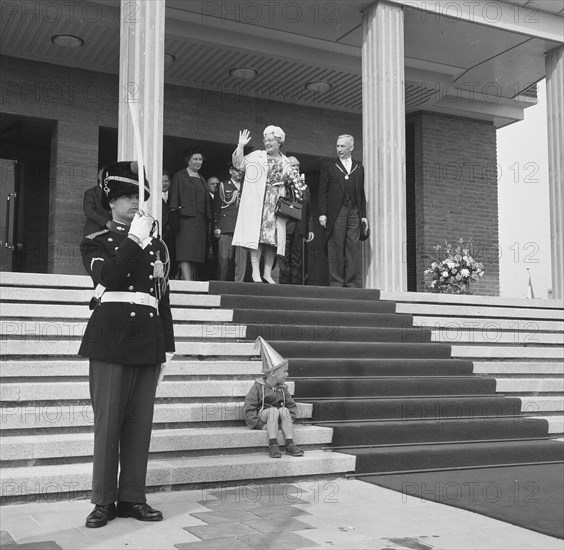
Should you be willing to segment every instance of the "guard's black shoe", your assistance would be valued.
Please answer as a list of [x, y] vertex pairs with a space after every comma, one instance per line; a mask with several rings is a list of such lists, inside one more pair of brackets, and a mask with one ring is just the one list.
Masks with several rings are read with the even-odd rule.
[[96, 505], [91, 513], [86, 518], [85, 526], [89, 528], [97, 528], [105, 526], [108, 522], [116, 518], [116, 507], [114, 502], [107, 505]]
[[119, 517], [126, 518], [131, 517], [140, 521], [159, 521], [163, 520], [162, 512], [154, 509], [146, 503], [134, 503], [118, 501], [117, 506], [117, 516]]

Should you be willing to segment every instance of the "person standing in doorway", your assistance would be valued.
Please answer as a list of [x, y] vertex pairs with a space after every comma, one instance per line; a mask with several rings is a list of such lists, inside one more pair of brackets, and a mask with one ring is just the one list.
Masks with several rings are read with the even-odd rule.
[[358, 257], [358, 246], [362, 223], [368, 229], [368, 221], [366, 217], [366, 202], [364, 186], [364, 169], [361, 163], [352, 159], [352, 152], [354, 148], [354, 137], [344, 133], [338, 137], [336, 147], [338, 158], [324, 163], [320, 172], [319, 197], [320, 225], [325, 228], [329, 266], [329, 282], [331, 286], [348, 287], [359, 287], [357, 279]]
[[102, 202], [102, 183], [105, 166], [101, 166], [98, 171], [97, 178], [97, 185], [90, 188], [85, 191], [83, 199], [83, 209], [86, 219], [83, 232], [83, 236], [85, 236], [102, 229], [109, 227], [111, 220], [111, 213], [109, 209], [105, 208]]
[[176, 251], [177, 259], [180, 263], [181, 272], [183, 280], [195, 280], [197, 276], [197, 271], [205, 263], [207, 250], [209, 224], [211, 220], [211, 198], [209, 194], [206, 180], [198, 174], [204, 161], [202, 150], [198, 147], [184, 151], [187, 167], [174, 174], [170, 189], [170, 217], [173, 228], [177, 228], [176, 235]]
[[163, 169], [162, 174], [162, 228], [161, 233], [164, 241], [168, 249], [170, 258], [170, 268], [169, 279], [175, 279], [178, 272], [178, 264], [176, 260], [176, 250], [175, 235], [169, 223], [169, 215], [170, 211], [169, 202], [170, 177], [167, 171]]
[[206, 260], [201, 270], [201, 274], [200, 279], [204, 281], [214, 280], [217, 278], [218, 268], [218, 241], [214, 236], [213, 213], [213, 206], [217, 196], [218, 187], [221, 183], [219, 178], [216, 176], [212, 176], [207, 179], [207, 187], [210, 198], [212, 211], [212, 218], [210, 221], [207, 232]]
[[[285, 255], [278, 257], [280, 268], [280, 273], [279, 282], [282, 284], [304, 284], [304, 251], [305, 245], [304, 240], [308, 243], [314, 239], [313, 224], [311, 213], [310, 192], [306, 186], [303, 196], [302, 211], [302, 217], [300, 221], [291, 220], [287, 220], [286, 225], [286, 244]], [[289, 164], [299, 172], [300, 164], [297, 158], [289, 155], [288, 160]]]
[[214, 236], [218, 241], [218, 279], [224, 281], [244, 282], [247, 260], [247, 249], [239, 246], [233, 246], [232, 241], [238, 214], [244, 173], [231, 164], [229, 170], [230, 180], [224, 183], [220, 182], [218, 190], [215, 195], [213, 206], [213, 218]]

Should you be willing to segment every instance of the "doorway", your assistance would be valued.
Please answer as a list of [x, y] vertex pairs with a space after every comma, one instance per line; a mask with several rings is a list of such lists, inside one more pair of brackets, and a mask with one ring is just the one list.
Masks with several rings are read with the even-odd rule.
[[[308, 155], [293, 151], [283, 151], [288, 156], [296, 156], [300, 162], [300, 169], [305, 174], [306, 182], [310, 189], [311, 197], [311, 207], [313, 222], [314, 240], [306, 246], [307, 284], [311, 285], [328, 286], [328, 262], [325, 247], [325, 240], [324, 229], [319, 225], [318, 194], [320, 167], [327, 158]], [[205, 160], [200, 173], [206, 179], [215, 176], [224, 182], [229, 176], [228, 168], [231, 161], [231, 156], [236, 144], [215, 142], [171, 136], [163, 136], [163, 167], [169, 174], [171, 178], [178, 171], [185, 168], [183, 153], [186, 149], [199, 145], [204, 152]], [[117, 154], [118, 131], [114, 128], [101, 127], [99, 143], [99, 165], [104, 165], [115, 161]]]
[[2, 213], [0, 270], [5, 271], [46, 273], [48, 265], [49, 191], [50, 170], [51, 138], [55, 122], [51, 120], [24, 117], [2, 114], [0, 121], [0, 146], [2, 150], [0, 186], [0, 206]]

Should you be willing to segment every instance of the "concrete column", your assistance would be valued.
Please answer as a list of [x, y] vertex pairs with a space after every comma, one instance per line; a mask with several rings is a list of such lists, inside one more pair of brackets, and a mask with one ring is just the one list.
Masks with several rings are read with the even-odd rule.
[[118, 160], [136, 159], [135, 139], [129, 103], [137, 107], [146, 176], [151, 186], [151, 199], [145, 206], [145, 210], [156, 218], [161, 219], [161, 189], [163, 130], [164, 62], [165, 0], [121, 0], [119, 117], [118, 122]]
[[547, 104], [548, 136], [549, 182], [552, 273], [552, 295], [554, 299], [564, 299], [564, 200], [563, 196], [564, 180], [564, 62], [564, 46], [560, 46], [546, 53]]
[[47, 261], [49, 273], [84, 274], [79, 246], [82, 238], [85, 216], [82, 208], [84, 191], [97, 183], [98, 139], [99, 131], [97, 126], [59, 121], [53, 132], [51, 147], [49, 194], [49, 223]]
[[367, 212], [371, 233], [364, 246], [363, 263], [366, 287], [394, 291], [407, 291], [406, 247], [405, 132], [404, 78], [404, 25], [401, 7], [379, 0], [365, 10], [363, 20], [362, 71], [363, 119], [363, 156], [366, 176]]

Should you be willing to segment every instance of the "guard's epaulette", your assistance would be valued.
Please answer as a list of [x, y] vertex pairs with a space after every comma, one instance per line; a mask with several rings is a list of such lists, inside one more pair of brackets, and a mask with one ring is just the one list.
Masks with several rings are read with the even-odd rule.
[[103, 230], [87, 235], [86, 238], [93, 239], [100, 235], [104, 234], [110, 231], [108, 230], [110, 229], [103, 229]]

